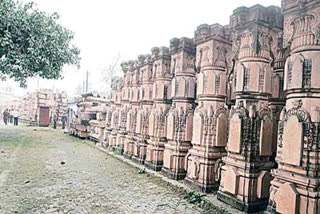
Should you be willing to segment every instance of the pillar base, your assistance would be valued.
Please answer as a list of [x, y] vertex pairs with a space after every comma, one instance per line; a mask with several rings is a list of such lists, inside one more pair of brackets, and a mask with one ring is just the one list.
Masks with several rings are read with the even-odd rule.
[[264, 214], [280, 214], [275, 210], [276, 209], [270, 206], [268, 206], [266, 212], [265, 210]]
[[144, 166], [145, 164], [146, 168], [156, 171], [160, 171], [163, 165], [163, 161], [153, 162], [151, 162], [145, 161]]
[[133, 145], [133, 155], [132, 160], [137, 163], [141, 164], [145, 164], [144, 163], [146, 159], [147, 148], [147, 144], [143, 142], [144, 141], [140, 139], [138, 137]]
[[145, 157], [139, 158], [141, 157], [133, 156], [132, 155], [132, 160], [135, 162], [143, 165], [145, 161]]
[[128, 159], [132, 159], [133, 154], [127, 153], [123, 153], [124, 158]]
[[241, 211], [248, 213], [254, 213], [259, 212], [265, 210], [268, 204], [268, 199], [262, 200], [258, 200], [254, 202], [246, 203], [248, 202], [241, 201], [235, 198], [233, 197], [235, 196], [219, 191], [218, 190], [217, 197], [218, 199], [223, 202], [230, 205], [235, 208]]
[[115, 148], [114, 149], [117, 154], [123, 155], [124, 151], [123, 147], [117, 147]]
[[200, 183], [195, 180], [191, 179], [187, 177], [184, 179], [184, 183], [192, 189], [205, 193], [211, 193], [216, 192], [219, 188], [219, 183], [209, 184], [204, 183]]
[[161, 170], [162, 174], [174, 180], [183, 180], [186, 176], [187, 172], [184, 170], [175, 171], [171, 171], [171, 170], [163, 166]]

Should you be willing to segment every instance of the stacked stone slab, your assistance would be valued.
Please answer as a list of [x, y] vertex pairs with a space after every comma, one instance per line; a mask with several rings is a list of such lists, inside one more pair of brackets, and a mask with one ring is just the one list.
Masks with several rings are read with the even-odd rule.
[[236, 207], [241, 210], [248, 212], [255, 212], [265, 208], [269, 197], [269, 189], [271, 177], [270, 171], [275, 165], [272, 157], [273, 153], [272, 150], [274, 142], [272, 140], [273, 120], [274, 120], [272, 112], [268, 105], [269, 99], [272, 95], [272, 85], [274, 53], [276, 46], [272, 41], [277, 41], [278, 35], [282, 30], [283, 21], [280, 8], [271, 6], [267, 8], [258, 5], [250, 8], [242, 7], [235, 10], [231, 19], [230, 26], [234, 36], [233, 46], [234, 76], [236, 86], [234, 92], [236, 96], [236, 106], [233, 107], [230, 113], [230, 119], [229, 134], [227, 148], [227, 156], [223, 158], [223, 163], [220, 186], [218, 194], [219, 199]]
[[286, 92], [286, 104], [281, 114], [279, 129], [276, 161], [279, 167], [271, 172], [275, 179], [271, 182], [270, 197], [268, 213], [307, 213], [311, 214], [320, 213], [320, 208], [319, 183], [320, 179], [319, 172], [319, 132], [320, 112], [319, 108], [320, 102], [319, 90], [320, 86], [319, 80], [320, 76], [320, 2], [307, 0], [301, 1], [283, 0], [284, 28], [284, 46], [288, 51], [288, 57], [286, 61], [284, 80], [284, 88]]
[[89, 97], [88, 96], [87, 101], [92, 102], [92, 106], [86, 110], [88, 112], [96, 115], [95, 119], [89, 121], [90, 127], [90, 132], [88, 135], [89, 139], [100, 144], [101, 145], [103, 145], [103, 140], [104, 132], [106, 124], [106, 110], [108, 102], [108, 101], [109, 100], [98, 97]]
[[185, 181], [189, 184], [204, 192], [209, 192], [218, 188], [219, 174], [218, 168], [222, 157], [226, 155], [225, 149], [227, 141], [228, 113], [228, 109], [225, 104], [227, 93], [227, 73], [230, 66], [231, 44], [229, 39], [230, 33], [228, 26], [222, 26], [218, 24], [212, 25], [200, 25], [195, 33], [195, 39], [197, 50], [197, 55], [196, 66], [198, 71], [197, 80], [197, 93], [198, 105], [194, 114], [193, 122], [192, 149], [189, 150], [187, 161], [187, 168], [188, 172]]
[[190, 149], [191, 145], [193, 122], [193, 114], [195, 106], [194, 101], [196, 95], [195, 64], [194, 66], [195, 54], [195, 46], [193, 40], [188, 38], [180, 38], [182, 39], [173, 38], [170, 42], [171, 68], [172, 81], [171, 82], [171, 92], [172, 104], [167, 116], [166, 129], [166, 135], [167, 141], [165, 144], [162, 172], [169, 177], [178, 180], [183, 179], [186, 175], [185, 159], [189, 149]]
[[91, 93], [87, 93], [82, 95], [82, 99], [77, 105], [77, 117], [74, 125], [70, 132], [74, 135], [80, 138], [87, 139], [91, 131], [90, 122], [92, 120], [96, 120], [96, 113], [98, 112], [92, 111], [89, 110], [92, 108], [93, 104], [90, 99], [92, 95]]
[[60, 92], [62, 93], [57, 92], [58, 93], [55, 93], [56, 110], [56, 115], [57, 113], [59, 123], [61, 124], [62, 122], [62, 117], [67, 115], [67, 98], [67, 94], [64, 92]]
[[172, 76], [170, 68], [171, 58], [168, 47], [163, 47], [159, 48], [155, 46], [152, 50], [153, 70], [152, 68], [154, 81], [153, 86], [153, 99], [154, 103], [150, 114], [149, 121], [149, 133], [150, 139], [148, 140], [146, 160], [145, 163], [146, 167], [157, 171], [161, 170], [163, 164], [164, 150], [164, 146], [167, 141], [166, 136], [166, 129], [167, 115], [169, 111], [171, 104], [171, 82]]
[[143, 164], [146, 158], [147, 150], [147, 142], [149, 139], [149, 118], [150, 114], [153, 104], [152, 95], [153, 85], [154, 79], [152, 71], [153, 64], [152, 63], [151, 55], [140, 55], [138, 58], [140, 69], [140, 80], [141, 84], [139, 93], [140, 95], [140, 108], [137, 113], [137, 121], [136, 130], [137, 136], [135, 144], [133, 146], [133, 157], [132, 157], [135, 161]]

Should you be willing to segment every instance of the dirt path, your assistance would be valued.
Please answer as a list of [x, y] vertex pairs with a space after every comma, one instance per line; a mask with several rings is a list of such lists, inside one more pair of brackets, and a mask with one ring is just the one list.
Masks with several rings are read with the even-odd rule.
[[152, 178], [145, 174], [139, 174], [137, 170], [85, 144], [81, 140], [65, 135], [59, 130], [52, 130], [48, 128], [16, 127], [11, 126], [5, 127], [1, 123], [0, 130], [0, 214], [13, 213], [113, 213], [119, 214], [124, 213], [166, 213], [201, 213], [202, 210], [194, 207], [183, 199], [183, 194], [174, 190], [160, 182], [158, 178]]

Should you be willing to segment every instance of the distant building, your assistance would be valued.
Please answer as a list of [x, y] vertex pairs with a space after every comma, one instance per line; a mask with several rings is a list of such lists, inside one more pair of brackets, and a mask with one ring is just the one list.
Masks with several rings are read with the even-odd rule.
[[[68, 106], [67, 103], [67, 94], [64, 92], [60, 92], [58, 91], [54, 92], [53, 90], [45, 89], [40, 89], [35, 92], [29, 93], [23, 98], [18, 100], [16, 106], [18, 107], [21, 119], [40, 126], [49, 126], [53, 121], [55, 114], [58, 118], [58, 123], [61, 123], [62, 117], [67, 115]], [[10, 102], [6, 105], [10, 107]]]

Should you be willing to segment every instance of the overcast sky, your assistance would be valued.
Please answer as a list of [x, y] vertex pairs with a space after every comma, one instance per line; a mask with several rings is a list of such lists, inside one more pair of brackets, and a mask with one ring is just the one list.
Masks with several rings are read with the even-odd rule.
[[[265, 6], [274, 5], [280, 6], [281, 0], [197, 0], [93, 0], [89, 1], [79, 0], [32, 0], [37, 3], [37, 7], [49, 13], [57, 12], [61, 16], [60, 20], [61, 24], [73, 31], [75, 34], [74, 44], [80, 48], [81, 52], [81, 67], [79, 71], [73, 67], [64, 67], [64, 79], [59, 81], [50, 81], [40, 80], [39, 85], [42, 87], [66, 90], [70, 96], [75, 92], [75, 88], [82, 83], [84, 76], [84, 71], [89, 69], [90, 75], [90, 80], [94, 90], [102, 89], [101, 70], [108, 65], [120, 54], [122, 60], [136, 59], [139, 54], [145, 54], [150, 53], [151, 48], [155, 46], [168, 46], [170, 38], [177, 37], [192, 37], [197, 26], [204, 23], [208, 24], [219, 23], [223, 25], [227, 25], [231, 14], [234, 9], [240, 6], [245, 6], [249, 7], [256, 4], [260, 4]], [[28, 90], [34, 90], [37, 85], [37, 81], [30, 80]], [[16, 92], [20, 93], [23, 91], [16, 89]]]

